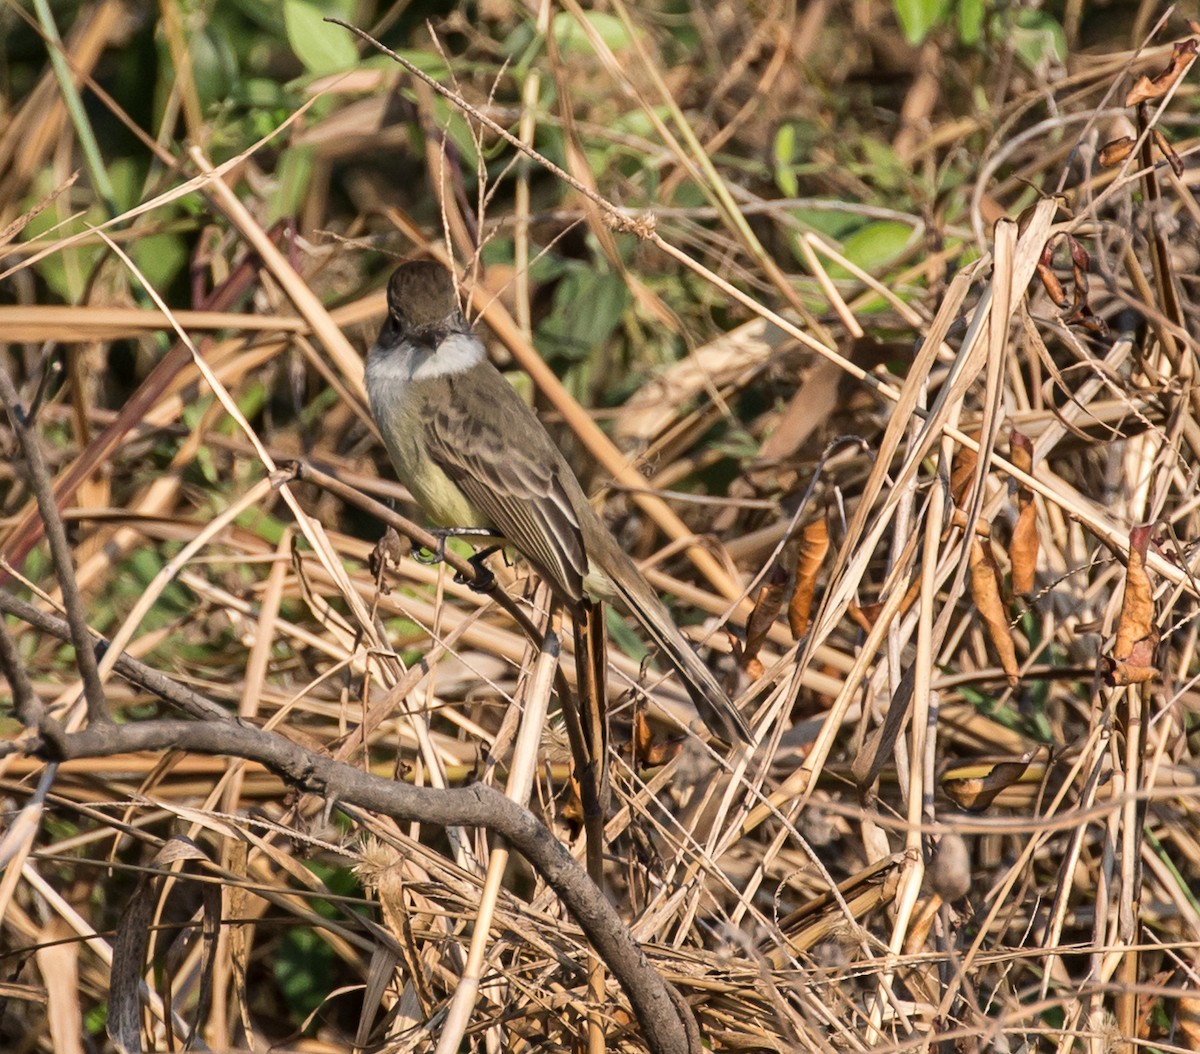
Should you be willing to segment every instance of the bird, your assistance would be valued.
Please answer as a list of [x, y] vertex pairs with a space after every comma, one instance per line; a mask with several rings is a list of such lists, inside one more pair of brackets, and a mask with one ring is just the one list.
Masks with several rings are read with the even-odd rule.
[[664, 604], [596, 512], [570, 466], [533, 411], [493, 364], [461, 309], [452, 272], [438, 262], [414, 259], [396, 268], [387, 285], [387, 316], [365, 362], [365, 381], [371, 410], [397, 475], [429, 518], [442, 527], [486, 529], [521, 553], [573, 614], [603, 625], [594, 615], [601, 602], [618, 601], [639, 622], [681, 678], [708, 730], [729, 743], [753, 741], [746, 721], [675, 624]]

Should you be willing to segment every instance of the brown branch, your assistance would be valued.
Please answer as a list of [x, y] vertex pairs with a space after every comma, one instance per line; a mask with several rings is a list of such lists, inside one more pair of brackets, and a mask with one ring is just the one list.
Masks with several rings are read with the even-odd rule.
[[574, 859], [533, 814], [488, 785], [476, 784], [460, 789], [423, 788], [381, 778], [306, 749], [278, 735], [227, 719], [219, 721], [152, 720], [126, 724], [92, 724], [79, 733], [66, 733], [55, 722], [43, 722], [44, 753], [54, 760], [90, 759], [139, 751], [180, 750], [212, 755], [227, 755], [258, 762], [305, 792], [388, 816], [397, 822], [480, 827], [501, 836], [522, 855], [563, 901], [564, 905], [626, 993], [650, 1050], [656, 1054], [690, 1054], [689, 1032], [695, 1036], [695, 1021], [684, 1022], [691, 1012], [652, 965], [615, 910]]
[[0, 400], [4, 403], [28, 469], [29, 483], [33, 490], [44, 526], [59, 584], [85, 696], [89, 723], [108, 723], [112, 722], [91, 641], [91, 634], [74, 571], [72, 555], [62, 520], [53, 493], [52, 481], [36, 431], [21, 406], [18, 393], [6, 369], [0, 368]]
[[[126, 654], [122, 654], [116, 661], [113, 669], [127, 680], [157, 696], [183, 713], [201, 720], [229, 720], [229, 714], [223, 707]], [[71, 629], [66, 621], [42, 611], [0, 589], [0, 613], [11, 615], [62, 641], [72, 641]], [[89, 656], [102, 655], [107, 647], [107, 641], [96, 634], [93, 644], [87, 649]]]
[[26, 727], [38, 727], [44, 715], [44, 709], [34, 690], [13, 638], [3, 620], [0, 618], [0, 669], [9, 683], [12, 692], [14, 711]]
[[[491, 788], [480, 785], [458, 790], [418, 788], [374, 777], [348, 765], [311, 752], [285, 739], [234, 720], [223, 707], [123, 653], [113, 667], [122, 676], [199, 721], [155, 720], [123, 725], [108, 723], [92, 725], [82, 732], [67, 735], [57, 723], [44, 718], [39, 726], [46, 753], [57, 759], [103, 757], [140, 750], [181, 749], [207, 754], [226, 754], [259, 762], [304, 791], [318, 793], [331, 800], [390, 815], [401, 822], [419, 822], [445, 826], [479, 826], [503, 836], [525, 857], [557, 894], [627, 994], [651, 1050], [658, 1054], [683, 1054], [692, 1048], [687, 1037], [696, 1035], [697, 1026], [681, 996], [671, 989], [650, 963], [609, 902], [569, 854], [534, 816]], [[72, 639], [69, 625], [0, 589], [0, 613], [9, 614], [59, 639]], [[94, 648], [102, 654], [107, 642], [98, 637]]]

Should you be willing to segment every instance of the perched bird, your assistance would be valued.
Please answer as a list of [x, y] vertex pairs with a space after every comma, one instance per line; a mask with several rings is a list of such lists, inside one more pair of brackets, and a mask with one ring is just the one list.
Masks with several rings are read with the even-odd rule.
[[428, 515], [442, 527], [488, 528], [524, 555], [569, 608], [601, 626], [593, 607], [603, 600], [619, 600], [644, 628], [682, 678], [698, 711], [710, 730], [730, 742], [752, 738], [745, 721], [676, 626], [663, 603], [593, 509], [572, 470], [535, 415], [493, 365], [461, 310], [450, 271], [437, 263], [418, 261], [401, 265], [391, 277], [387, 291], [388, 317], [367, 357], [365, 379], [372, 411], [399, 477]]

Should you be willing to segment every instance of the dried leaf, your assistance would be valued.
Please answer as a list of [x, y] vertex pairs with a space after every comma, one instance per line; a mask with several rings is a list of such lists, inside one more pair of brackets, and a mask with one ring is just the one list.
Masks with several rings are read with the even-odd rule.
[[1124, 136], [1106, 143], [1099, 152], [1099, 162], [1101, 167], [1108, 168], [1115, 167], [1125, 161], [1132, 153], [1137, 139], [1132, 136]]
[[862, 605], [852, 602], [848, 605], [847, 613], [855, 624], [865, 633], [870, 633], [882, 608], [882, 604], [878, 602]]
[[[113, 947], [109, 1005], [106, 1029], [115, 1046], [122, 1051], [141, 1051], [141, 1018], [142, 980], [150, 938], [152, 921], [166, 883], [163, 874], [149, 872], [141, 877], [118, 922]], [[201, 974], [196, 1011], [198, 1020], [203, 1020], [209, 1000], [213, 955], [220, 918], [220, 889], [209, 882], [199, 884], [203, 914], [201, 933], [207, 952], [201, 960]], [[174, 837], [162, 847], [151, 862], [151, 867], [165, 873], [173, 862], [198, 863], [208, 862], [207, 854], [188, 838]], [[184, 941], [169, 950], [164, 967], [164, 981], [169, 992], [170, 980], [196, 934], [189, 932]], [[176, 889], [188, 884], [181, 873], [176, 879]]]
[[[964, 506], [967, 494], [974, 477], [978, 456], [976, 451], [965, 446], [959, 448], [956, 452], [953, 459], [950, 484], [952, 500], [960, 507]], [[977, 441], [981, 438], [981, 433], [975, 432], [970, 436]]]
[[828, 525], [823, 517], [806, 525], [801, 531], [795, 583], [788, 610], [789, 625], [794, 639], [799, 640], [806, 634], [809, 625], [818, 575], [829, 548]]
[[1062, 285], [1053, 269], [1052, 260], [1055, 247], [1055, 239], [1050, 239], [1044, 246], [1036, 268], [1040, 279], [1047, 293], [1053, 302], [1061, 308], [1067, 307], [1070, 302], [1066, 295]]
[[982, 543], [978, 540], [972, 540], [969, 559], [972, 595], [1010, 685], [1015, 687], [1019, 680], [1019, 668], [1008, 618], [1002, 598], [999, 572], [990, 548], [990, 542]]
[[563, 803], [560, 812], [560, 818], [566, 822], [575, 825], [581, 825], [583, 821], [583, 809], [579, 784], [573, 776], [569, 780], [569, 794]]
[[1151, 133], [1154, 141], [1172, 169], [1177, 178], [1182, 177], [1184, 170], [1184, 166], [1182, 160], [1162, 133], [1156, 128], [1152, 128]]
[[1044, 288], [1052, 301], [1059, 307], [1064, 309], [1070, 305], [1070, 300], [1067, 296], [1063, 287], [1052, 267], [1046, 264], [1038, 263], [1037, 272]]
[[[1012, 587], [1015, 593], [1028, 594], [1034, 590], [1039, 546], [1037, 530], [1036, 506], [1032, 492], [1024, 486], [1017, 486], [1018, 516], [1013, 530], [1009, 551], [1012, 568]], [[1020, 432], [1013, 430], [1010, 439], [1010, 455], [1014, 466], [1028, 474], [1032, 472], [1032, 442]]]
[[785, 569], [777, 564], [772, 570], [765, 585], [760, 589], [753, 608], [747, 622], [746, 639], [739, 657], [739, 662], [744, 671], [757, 656], [783, 606], [784, 594], [788, 576]]
[[941, 784], [943, 791], [961, 808], [970, 812], [980, 812], [988, 808], [1003, 790], [1019, 781], [1028, 769], [1032, 754], [1018, 761], [997, 763], [983, 776], [944, 779]]
[[1104, 673], [1107, 683], [1113, 686], [1141, 683], [1154, 679], [1158, 673], [1154, 661], [1159, 636], [1153, 625], [1154, 607], [1152, 590], [1145, 564], [1152, 525], [1140, 525], [1130, 530], [1130, 546], [1125, 587], [1112, 653], [1104, 659]]
[[1076, 280], [1080, 281], [1080, 275], [1086, 275], [1090, 268], [1090, 257], [1086, 250], [1080, 242], [1072, 236], [1068, 235], [1067, 238], [1073, 265], [1076, 270]]
[[674, 758], [681, 750], [682, 744], [657, 739], [650, 724], [640, 710], [635, 713], [632, 739], [635, 767], [657, 767], [665, 764]]
[[1125, 106], [1132, 106], [1164, 96], [1186, 70], [1197, 53], [1197, 41], [1192, 38], [1175, 43], [1172, 56], [1168, 64], [1160, 74], [1152, 79], [1143, 75], [1137, 80], [1125, 99]]

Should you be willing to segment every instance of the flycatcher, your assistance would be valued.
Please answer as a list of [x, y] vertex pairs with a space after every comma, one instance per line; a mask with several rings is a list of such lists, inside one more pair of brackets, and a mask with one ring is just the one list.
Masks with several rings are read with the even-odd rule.
[[488, 528], [520, 551], [573, 611], [602, 600], [619, 600], [646, 630], [682, 678], [701, 717], [713, 732], [731, 743], [752, 738], [744, 720], [677, 627], [662, 602], [594, 510], [572, 471], [536, 416], [493, 365], [460, 308], [450, 272], [436, 262], [418, 261], [401, 265], [391, 277], [387, 291], [388, 317], [367, 357], [365, 379], [372, 411], [399, 477], [427, 514], [442, 527]]

